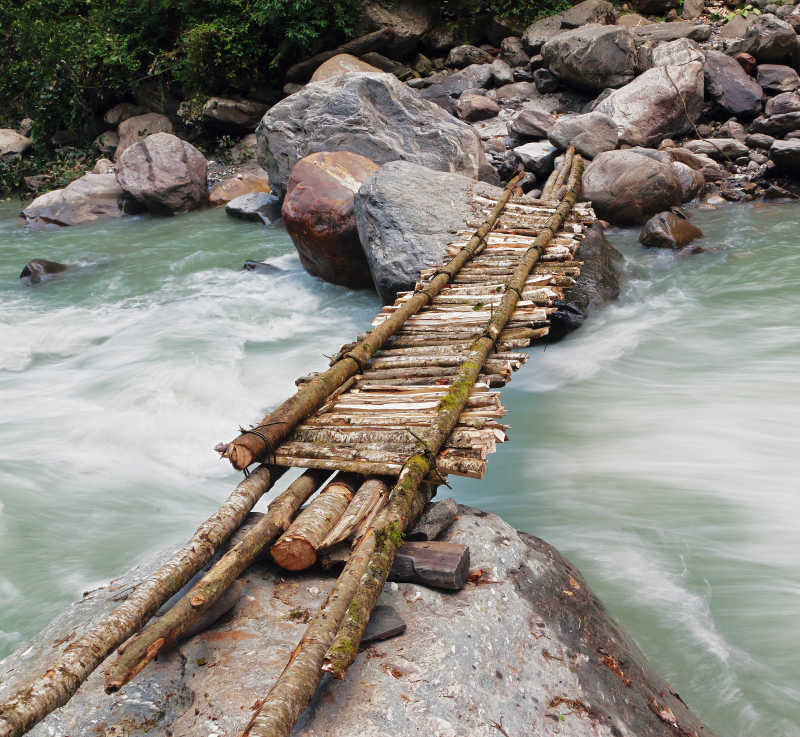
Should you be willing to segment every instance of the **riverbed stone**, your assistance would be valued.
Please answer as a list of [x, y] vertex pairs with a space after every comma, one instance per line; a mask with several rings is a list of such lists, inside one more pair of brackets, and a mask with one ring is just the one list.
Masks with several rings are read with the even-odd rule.
[[706, 59], [705, 51], [700, 47], [698, 43], [687, 38], [680, 38], [673, 41], [663, 42], [658, 42], [651, 48], [649, 43], [641, 46], [639, 52], [640, 63], [644, 62], [643, 67], [649, 68], [655, 66], [682, 65], [695, 61], [704, 63]]
[[121, 188], [153, 214], [171, 215], [189, 211], [205, 206], [208, 201], [207, 174], [208, 163], [202, 153], [189, 143], [169, 133], [159, 132], [133, 144], [118, 159], [116, 176]]
[[777, 169], [793, 173], [800, 171], [800, 139], [778, 140], [774, 141], [769, 151], [770, 158], [775, 164]]
[[89, 173], [73, 181], [64, 188], [51, 191], [39, 196], [21, 211], [21, 215], [26, 224], [38, 226], [50, 225], [71, 226], [101, 220], [121, 217], [126, 211], [126, 194], [117, 182], [114, 173], [99, 174]]
[[765, 106], [765, 114], [770, 117], [776, 115], [796, 112], [800, 111], [800, 93], [796, 92], [785, 92], [777, 95], [769, 99]]
[[266, 104], [257, 101], [240, 98], [211, 97], [203, 104], [203, 116], [210, 125], [218, 129], [234, 133], [252, 132], [268, 108]]
[[[598, 216], [614, 224], [627, 225], [642, 223], [654, 213], [680, 203], [681, 197], [681, 188], [671, 164], [672, 158], [665, 152], [635, 148], [626, 150], [609, 151], [601, 153], [588, 165], [583, 176], [583, 197], [591, 201]], [[664, 154], [666, 160], [655, 155]]]
[[282, 196], [286, 189], [290, 170], [298, 160], [315, 151], [348, 151], [362, 155], [379, 164], [400, 158], [437, 170], [460, 172], [470, 177], [497, 181], [497, 175], [486, 158], [479, 135], [470, 125], [450, 116], [437, 105], [424, 99], [391, 74], [351, 73], [329, 80], [308, 84], [300, 91], [276, 104], [265, 115], [258, 127], [259, 161], [267, 171], [273, 192]]
[[615, 149], [618, 144], [617, 124], [608, 116], [599, 112], [591, 112], [586, 114], [574, 115], [568, 115], [559, 117], [549, 133], [549, 140], [563, 150], [570, 145], [574, 145], [577, 152], [591, 160], [601, 152]]
[[359, 240], [354, 211], [354, 196], [364, 181], [379, 169], [377, 164], [362, 156], [349, 151], [314, 153], [302, 159], [293, 167], [282, 208], [285, 226], [296, 248], [302, 264], [309, 273], [331, 283], [356, 288], [372, 287], [372, 281], [368, 264]]
[[591, 24], [560, 33], [546, 42], [542, 48], [544, 62], [555, 76], [578, 87], [594, 90], [600, 90], [607, 87], [619, 87], [631, 81], [636, 76], [636, 58], [634, 40], [630, 32], [621, 27], [596, 24]]
[[744, 38], [749, 24], [747, 18], [740, 14], [734, 14], [730, 19], [721, 26], [720, 31], [720, 36], [725, 39], [733, 39]]
[[515, 81], [513, 71], [510, 65], [502, 59], [498, 58], [491, 63], [492, 77], [495, 85], [499, 87], [507, 84], [511, 84]]
[[615, 25], [617, 18], [617, 12], [613, 4], [605, 0], [583, 0], [564, 11], [560, 14], [562, 27], [568, 29], [577, 28], [592, 23], [604, 25]]
[[681, 203], [689, 202], [694, 199], [703, 192], [705, 185], [705, 178], [701, 170], [696, 170], [681, 162], [675, 161], [672, 165], [673, 171], [678, 181], [681, 193], [680, 198]]
[[71, 266], [45, 259], [35, 258], [30, 260], [23, 268], [18, 278], [29, 284], [37, 284], [51, 276], [68, 270]]
[[514, 154], [518, 157], [525, 169], [540, 178], [546, 177], [552, 171], [555, 158], [558, 153], [559, 149], [548, 140], [530, 142], [513, 149]]
[[561, 15], [553, 15], [541, 19], [528, 26], [522, 37], [522, 42], [526, 51], [532, 56], [539, 54], [543, 45], [553, 37], [561, 32]]
[[266, 172], [259, 168], [257, 170], [241, 172], [216, 184], [209, 192], [209, 205], [214, 206], [221, 206], [240, 196], [257, 192], [270, 193], [269, 181]]
[[517, 36], [510, 36], [503, 39], [500, 46], [500, 59], [511, 67], [522, 67], [528, 65], [530, 58], [526, 52], [521, 38]]
[[728, 55], [712, 50], [707, 53], [704, 68], [705, 89], [707, 95], [713, 99], [717, 106], [727, 113], [738, 117], [751, 118], [758, 114], [762, 108], [763, 90], [759, 83], [746, 73], [739, 63]]
[[458, 97], [467, 90], [490, 87], [493, 76], [493, 64], [474, 64], [451, 74], [438, 74], [431, 78], [437, 80], [419, 91], [420, 97], [435, 103], [451, 114], [455, 115], [455, 105]]
[[596, 106], [595, 110], [605, 114], [615, 121], [620, 129], [620, 139], [628, 144], [642, 146], [657, 144], [665, 138], [672, 138], [690, 130], [693, 122], [697, 120], [703, 110], [704, 92], [703, 63], [692, 62], [687, 64], [651, 68], [638, 77], [634, 81], [611, 93]]
[[646, 41], [657, 42], [673, 41], [680, 38], [687, 38], [699, 42], [707, 41], [710, 37], [712, 32], [711, 26], [707, 24], [698, 24], [692, 21], [677, 21], [638, 25], [631, 29], [637, 42], [641, 43]]
[[757, 59], [759, 63], [778, 63], [792, 59], [797, 47], [797, 36], [792, 26], [788, 23], [771, 14], [763, 14], [748, 19], [744, 40], [736, 46], [735, 51], [749, 53]]
[[159, 113], [148, 113], [124, 119], [118, 126], [117, 131], [119, 139], [115, 152], [115, 161], [119, 160], [124, 151], [136, 142], [144, 140], [149, 135], [160, 132], [173, 133], [173, 125], [169, 118]]
[[791, 67], [785, 65], [773, 64], [760, 64], [757, 68], [757, 80], [759, 85], [768, 92], [774, 94], [793, 91], [800, 87], [800, 77], [796, 71]]
[[543, 110], [534, 104], [528, 104], [507, 123], [509, 134], [522, 139], [537, 139], [546, 138], [557, 120], [549, 111]]
[[310, 79], [310, 82], [316, 82], [330, 79], [346, 73], [355, 72], [382, 72], [378, 68], [364, 61], [353, 55], [344, 53], [345, 54], [338, 54], [324, 62], [316, 69]]
[[235, 197], [225, 205], [225, 210], [228, 215], [243, 220], [262, 222], [267, 225], [277, 221], [281, 218], [281, 202], [275, 195], [265, 192], [253, 192]]
[[702, 231], [691, 223], [684, 217], [672, 211], [665, 211], [656, 214], [648, 220], [640, 232], [639, 241], [646, 246], [663, 248], [680, 249], [695, 240], [703, 236]]
[[714, 138], [691, 140], [684, 143], [684, 147], [696, 154], [703, 154], [717, 161], [734, 160], [749, 153], [748, 147], [742, 142], [734, 138]]
[[490, 63], [492, 60], [491, 56], [484, 50], [471, 44], [462, 44], [451, 49], [446, 59], [446, 66], [458, 68], [463, 68], [472, 64], [481, 64]]
[[459, 118], [468, 122], [475, 122], [496, 117], [500, 111], [500, 106], [493, 100], [485, 95], [466, 92], [460, 96], [456, 106], [456, 111]]

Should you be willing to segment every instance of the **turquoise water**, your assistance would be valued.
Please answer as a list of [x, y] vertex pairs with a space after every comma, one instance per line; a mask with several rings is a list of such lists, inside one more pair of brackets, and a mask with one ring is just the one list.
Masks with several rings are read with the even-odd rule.
[[[595, 590], [685, 700], [722, 735], [800, 736], [800, 567], [800, 502], [793, 464], [800, 422], [800, 250], [796, 236], [800, 206], [737, 206], [693, 215], [716, 251], [690, 258], [643, 250], [629, 231], [611, 231], [610, 238], [627, 256], [623, 296], [560, 345], [538, 349], [504, 394], [512, 440], [500, 448], [483, 482], [452, 478], [458, 500], [483, 507], [555, 545], [579, 566]], [[12, 204], [0, 204], [0, 583], [0, 658], [11, 651], [84, 590], [120, 572], [148, 553], [186, 538], [239, 480], [210, 449], [292, 391], [295, 376], [326, 366], [325, 356], [365, 327], [379, 305], [376, 296], [320, 283], [304, 273], [284, 232], [232, 220], [219, 210], [160, 220], [142, 219], [34, 234], [17, 227]], [[25, 261], [36, 256], [81, 266], [35, 287], [21, 285], [16, 278]], [[245, 258], [268, 259], [285, 270], [277, 277], [238, 271]]]

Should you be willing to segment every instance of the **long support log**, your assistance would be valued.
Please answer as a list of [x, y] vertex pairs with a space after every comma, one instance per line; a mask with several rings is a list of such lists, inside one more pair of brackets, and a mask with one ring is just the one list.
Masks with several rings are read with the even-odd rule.
[[285, 439], [297, 424], [325, 403], [331, 394], [346, 381], [364, 367], [377, 350], [404, 325], [407, 319], [431, 302], [473, 256], [482, 249], [487, 235], [492, 228], [522, 175], [521, 171], [507, 185], [499, 201], [466, 245], [430, 281], [398, 310], [367, 335], [365, 339], [327, 370], [300, 386], [297, 392], [268, 415], [254, 428], [247, 430], [228, 444], [219, 444], [215, 449], [236, 468], [240, 470], [268, 457], [281, 441]]
[[[287, 666], [248, 725], [242, 737], [288, 737], [296, 721], [309, 702], [320, 680], [324, 657], [324, 669], [341, 678], [355, 657], [364, 629], [393, 561], [414, 507], [420, 508], [423, 486], [438, 453], [452, 430], [458, 424], [460, 415], [479, 376], [482, 365], [514, 310], [526, 278], [552, 236], [558, 229], [577, 198], [577, 189], [583, 165], [577, 156], [575, 170], [570, 178], [571, 189], [557, 209], [550, 227], [542, 231], [536, 245], [521, 260], [519, 269], [510, 282], [503, 301], [490, 320], [484, 336], [478, 338], [468, 352], [448, 393], [440, 402], [431, 424], [431, 435], [426, 452], [414, 454], [405, 462], [385, 512], [380, 517], [380, 527], [368, 531], [346, 565], [329, 598], [341, 602], [334, 613], [326, 604], [313, 620]], [[324, 654], [319, 651], [329, 643], [333, 645]]]
[[114, 693], [136, 676], [160, 651], [168, 649], [181, 639], [241, 574], [265, 549], [279, 533], [290, 526], [292, 518], [305, 501], [315, 492], [329, 475], [331, 471], [309, 470], [297, 479], [269, 505], [267, 513], [177, 602], [163, 616], [125, 644], [116, 660], [107, 672], [105, 678], [105, 693]]
[[430, 472], [432, 454], [438, 453], [456, 424], [483, 363], [493, 348], [495, 342], [514, 311], [525, 280], [553, 235], [561, 226], [577, 199], [583, 170], [582, 159], [574, 154], [574, 148], [570, 147], [566, 158], [572, 163], [567, 193], [557, 209], [549, 226], [541, 231], [533, 246], [524, 254], [507, 285], [502, 303], [489, 322], [485, 335], [476, 340], [455, 381], [448, 396], [440, 404], [432, 438], [429, 442], [430, 454], [412, 456], [406, 463], [392, 492], [387, 509], [385, 529], [376, 532], [377, 545], [348, 611], [349, 615], [342, 623], [334, 641], [326, 654], [322, 669], [337, 678], [343, 678], [347, 669], [356, 657], [360, 641], [372, 610], [387, 578], [402, 537], [399, 533], [407, 528], [411, 504], [425, 476]]
[[239, 527], [255, 504], [286, 470], [262, 466], [239, 484], [221, 507], [198, 528], [190, 540], [171, 555], [169, 559], [135, 588], [126, 601], [105, 616], [85, 633], [65, 646], [59, 658], [52, 662], [42, 675], [20, 687], [0, 708], [0, 737], [19, 737], [54, 710], [68, 701], [80, 686], [111, 651], [137, 632], [164, 603], [187, 583], [211, 558], [218, 547]]

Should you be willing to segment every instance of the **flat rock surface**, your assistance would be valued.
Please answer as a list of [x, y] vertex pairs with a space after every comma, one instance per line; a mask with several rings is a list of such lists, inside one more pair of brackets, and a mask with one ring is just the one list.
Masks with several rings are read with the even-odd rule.
[[[459, 517], [442, 539], [470, 546], [473, 581], [457, 593], [445, 593], [410, 584], [388, 584], [379, 602], [393, 607], [408, 626], [404, 635], [367, 646], [342, 682], [324, 680], [311, 706], [293, 732], [296, 737], [496, 737], [500, 735], [673, 737], [677, 734], [712, 736], [668, 685], [654, 673], [643, 654], [606, 613], [578, 571], [553, 548], [538, 538], [516, 531], [497, 516], [459, 506]], [[305, 621], [322, 603], [334, 580], [314, 573], [288, 576], [263, 563], [254, 565], [242, 578], [244, 594], [233, 611], [209, 630], [195, 636], [151, 665], [133, 682], [111, 697], [102, 692], [102, 667], [94, 673], [68, 705], [54, 713], [30, 732], [31, 737], [74, 736], [134, 737], [237, 736], [247, 722], [257, 701], [267, 693], [305, 629]], [[156, 566], [156, 556], [109, 585], [89, 593], [48, 626], [34, 641], [0, 663], [0, 700], [21, 679], [46, 667], [48, 651], [63, 648], [79, 628], [120, 602], [133, 584]]]

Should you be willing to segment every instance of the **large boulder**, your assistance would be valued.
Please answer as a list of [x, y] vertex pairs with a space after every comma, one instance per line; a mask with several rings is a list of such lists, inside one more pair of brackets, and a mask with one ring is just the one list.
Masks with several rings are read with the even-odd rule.
[[160, 132], [173, 133], [173, 126], [169, 118], [159, 113], [147, 113], [145, 114], [126, 118], [119, 124], [117, 129], [119, 140], [115, 152], [115, 161], [119, 159], [124, 151], [136, 142], [143, 140], [149, 135]]
[[[680, 203], [681, 188], [673, 170], [669, 153], [635, 149], [601, 152], [587, 167], [583, 176], [583, 198], [590, 200], [598, 216], [615, 224], [629, 225], [642, 223], [652, 214]], [[663, 153], [663, 158], [656, 154]]]
[[359, 240], [354, 213], [354, 195], [365, 180], [379, 169], [378, 165], [363, 156], [345, 151], [314, 153], [302, 159], [293, 167], [282, 209], [285, 226], [294, 243], [303, 266], [311, 274], [329, 282], [355, 288], [373, 286], [369, 267]]
[[[352, 664], [345, 680], [323, 684], [295, 733], [299, 737], [411, 737], [500, 736], [492, 721], [513, 737], [559, 734], [577, 737], [716, 735], [689, 710], [690, 694], [676, 692], [655, 670], [642, 651], [611, 617], [576, 567], [545, 541], [515, 529], [495, 515], [459, 505], [457, 518], [439, 539], [469, 547], [472, 580], [460, 591], [441, 591], [410, 582], [385, 585], [378, 604], [393, 607], [405, 624], [405, 634], [368, 645]], [[56, 710], [30, 732], [30, 737], [61, 735], [111, 737], [241, 735], [269, 685], [282, 670], [307, 626], [308, 617], [320, 609], [336, 578], [318, 568], [289, 577], [263, 557], [240, 576], [241, 596], [227, 616], [158, 657], [118, 694], [110, 698], [103, 690], [104, 668], [98, 668], [65, 706]], [[167, 556], [162, 551], [112, 583], [90, 591], [0, 665], [0, 701], [45, 670], [79, 633], [112, 609]]]
[[639, 241], [645, 246], [676, 249], [682, 248], [698, 238], [704, 237], [702, 231], [691, 223], [684, 217], [672, 211], [663, 211], [650, 218], [640, 232]]
[[737, 117], [750, 118], [758, 114], [762, 107], [763, 90], [759, 84], [747, 74], [738, 62], [726, 54], [716, 51], [709, 51], [706, 56], [704, 70], [705, 90], [708, 96], [726, 113]]
[[619, 126], [621, 140], [632, 145], [646, 146], [659, 143], [662, 139], [688, 132], [702, 111], [704, 98], [703, 63], [691, 62], [681, 65], [654, 67], [645, 72], [629, 84], [613, 92], [598, 104], [594, 110], [609, 115]]
[[163, 132], [151, 135], [127, 148], [118, 161], [116, 176], [121, 188], [153, 214], [171, 215], [199, 208], [207, 204], [208, 199], [207, 178], [207, 162], [202, 153], [189, 143], [169, 133]]
[[382, 71], [374, 66], [350, 54], [343, 53], [336, 55], [324, 62], [316, 69], [311, 77], [310, 81], [314, 82], [326, 80], [336, 77], [339, 75], [354, 72], [373, 72], [378, 73]]
[[551, 38], [542, 48], [542, 55], [545, 63], [552, 73], [576, 86], [592, 90], [599, 90], [609, 87], [619, 87], [631, 81], [636, 76], [636, 57], [634, 39], [630, 32], [621, 27], [596, 24], [590, 24], [583, 27], [563, 32]]
[[117, 182], [114, 173], [100, 174], [89, 173], [72, 182], [64, 188], [48, 192], [35, 199], [20, 213], [27, 225], [47, 225], [70, 226], [105, 219], [122, 217], [126, 210], [126, 194]]
[[577, 152], [592, 160], [601, 152], [616, 149], [618, 142], [617, 124], [605, 114], [596, 111], [584, 114], [563, 116], [558, 119], [549, 134], [549, 140], [554, 144], [562, 149], [566, 149], [570, 145], [574, 145]]
[[706, 54], [698, 43], [687, 38], [681, 38], [671, 41], [643, 44], [640, 48], [639, 57], [644, 69], [656, 66], [681, 65], [695, 61], [705, 62]]
[[32, 144], [32, 140], [28, 137], [22, 135], [15, 130], [11, 129], [0, 129], [0, 159], [18, 157], [28, 149]]
[[797, 35], [790, 24], [771, 14], [763, 14], [748, 20], [743, 42], [736, 47], [736, 51], [749, 53], [757, 59], [759, 63], [776, 63], [793, 59], [797, 46]]
[[236, 99], [216, 97], [210, 97], [203, 106], [203, 116], [210, 125], [216, 128], [237, 133], [253, 131], [269, 106], [256, 101], [238, 98]]
[[390, 4], [380, 0], [367, 0], [361, 4], [361, 13], [354, 28], [358, 36], [383, 29], [391, 29], [392, 37], [381, 51], [389, 55], [403, 58], [415, 51], [424, 35], [431, 29], [438, 18], [437, 8], [433, 4], [414, 0], [393, 0]]
[[259, 169], [255, 171], [245, 171], [218, 183], [209, 191], [209, 204], [213, 206], [221, 206], [240, 196], [257, 192], [269, 193], [271, 191], [267, 175], [263, 170]]
[[420, 98], [413, 90], [389, 74], [351, 73], [334, 79], [308, 84], [303, 89], [272, 107], [263, 118], [257, 130], [259, 161], [267, 171], [273, 192], [281, 196], [285, 191], [291, 169], [298, 160], [315, 151], [348, 151], [360, 154], [379, 164], [401, 158], [436, 170], [458, 172], [472, 178], [483, 178], [496, 181], [496, 174], [486, 158], [479, 135], [470, 125], [458, 120], [433, 103]]

